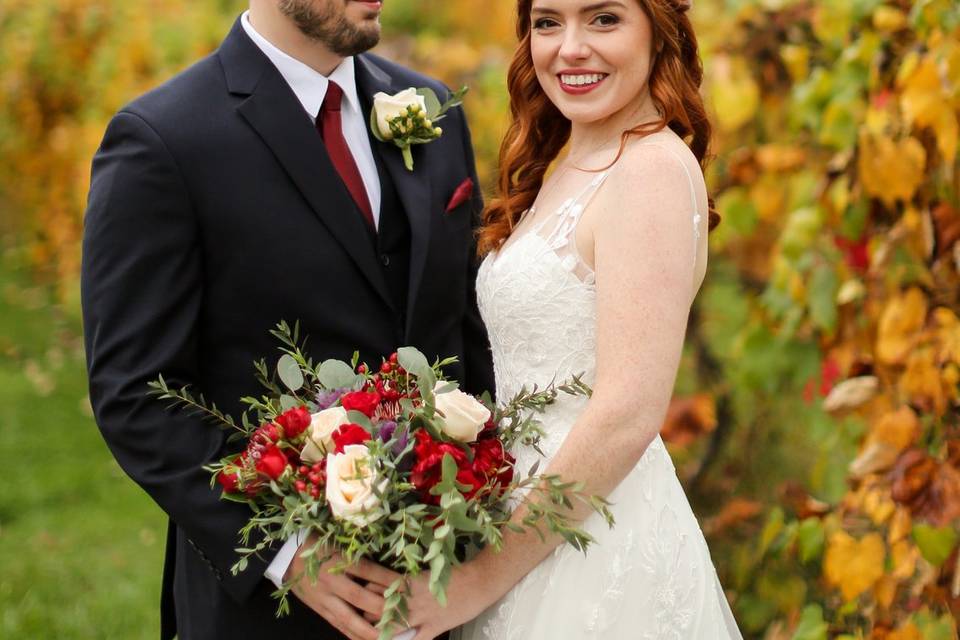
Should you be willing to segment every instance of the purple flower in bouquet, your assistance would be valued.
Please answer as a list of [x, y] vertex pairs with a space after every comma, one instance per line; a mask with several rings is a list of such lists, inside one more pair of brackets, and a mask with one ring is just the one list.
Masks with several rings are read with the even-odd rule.
[[318, 406], [317, 411], [321, 411], [332, 407], [344, 394], [351, 389], [345, 388], [336, 388], [338, 389], [325, 390], [318, 392], [315, 399]]

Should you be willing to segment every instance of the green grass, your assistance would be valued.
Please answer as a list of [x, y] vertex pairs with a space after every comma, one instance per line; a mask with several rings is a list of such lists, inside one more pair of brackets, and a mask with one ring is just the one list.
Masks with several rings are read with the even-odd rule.
[[57, 307], [43, 288], [32, 285], [17, 265], [20, 261], [15, 250], [7, 249], [0, 258], [0, 468], [3, 480], [0, 486], [0, 637], [7, 639], [156, 638], [159, 632], [159, 594], [166, 517], [135, 484], [124, 475], [108, 451], [91, 416], [87, 396], [82, 343], [75, 311]]

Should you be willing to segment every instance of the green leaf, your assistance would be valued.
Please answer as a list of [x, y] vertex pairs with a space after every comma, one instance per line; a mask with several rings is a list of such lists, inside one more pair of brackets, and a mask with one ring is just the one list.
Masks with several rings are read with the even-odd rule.
[[952, 552], [957, 542], [957, 532], [951, 527], [935, 528], [927, 524], [921, 523], [914, 526], [912, 532], [913, 537], [923, 557], [934, 566], [939, 567], [945, 562]]
[[304, 379], [302, 372], [298, 363], [290, 354], [284, 354], [279, 360], [277, 364], [277, 371], [281, 380], [287, 388], [294, 392], [298, 391], [303, 387]]
[[797, 628], [791, 640], [827, 640], [828, 625], [823, 618], [823, 612], [820, 605], [813, 604], [805, 607], [801, 615], [800, 623]]
[[280, 403], [282, 411], [286, 411], [301, 405], [300, 400], [293, 396], [284, 394], [280, 396]]
[[425, 375], [432, 370], [426, 357], [417, 349], [413, 347], [402, 347], [397, 350], [398, 361], [401, 367], [410, 373], [418, 377]]
[[801, 562], [806, 563], [819, 558], [823, 552], [825, 536], [823, 527], [821, 521], [817, 518], [812, 517], [804, 520], [800, 525], [798, 532], [798, 541], [800, 558]]
[[441, 114], [441, 110], [442, 106], [435, 92], [429, 88], [418, 88], [416, 92], [424, 98], [427, 117], [432, 120]]
[[836, 294], [839, 285], [836, 274], [831, 265], [822, 264], [814, 270], [808, 292], [808, 301], [810, 309], [811, 318], [815, 325], [831, 334], [836, 327], [837, 319]]
[[378, 141], [383, 142], [388, 141], [384, 138], [379, 130], [376, 111], [375, 109], [371, 109], [370, 114], [370, 119], [369, 126], [372, 134]]
[[353, 386], [356, 381], [358, 376], [348, 364], [339, 360], [330, 359], [323, 362], [318, 369], [317, 374], [318, 380], [321, 386], [327, 389], [349, 388]]
[[764, 554], [776, 538], [784, 528], [784, 511], [779, 507], [775, 507], [770, 513], [761, 533], [759, 550], [761, 555]]

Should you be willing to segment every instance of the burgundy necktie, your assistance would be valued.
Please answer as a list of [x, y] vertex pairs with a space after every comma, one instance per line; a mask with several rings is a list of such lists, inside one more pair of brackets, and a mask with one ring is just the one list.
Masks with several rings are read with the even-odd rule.
[[330, 81], [316, 123], [317, 128], [324, 141], [329, 156], [341, 178], [370, 228], [375, 231], [375, 224], [372, 210], [363, 181], [353, 156], [343, 135], [341, 117], [341, 104], [343, 92], [337, 83]]

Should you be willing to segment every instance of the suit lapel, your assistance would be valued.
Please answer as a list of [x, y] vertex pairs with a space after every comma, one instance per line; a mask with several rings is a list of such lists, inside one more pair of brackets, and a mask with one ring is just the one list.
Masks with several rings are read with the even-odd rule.
[[248, 96], [237, 108], [238, 112], [261, 137], [320, 220], [341, 245], [381, 298], [392, 308], [393, 304], [371, 240], [369, 231], [329, 158], [322, 140], [290, 87], [266, 57], [246, 35], [238, 21], [219, 51], [231, 93]]
[[[433, 208], [431, 198], [430, 177], [424, 153], [419, 154], [413, 171], [408, 171], [403, 164], [400, 150], [392, 144], [380, 142], [371, 136], [371, 145], [393, 181], [408, 219], [411, 231], [411, 249], [406, 332], [409, 333], [414, 308], [424, 273], [430, 239], [430, 215]], [[391, 77], [368, 57], [362, 54], [356, 57], [356, 74], [358, 87], [368, 123], [374, 94], [378, 92], [395, 93], [408, 87], [393, 86]]]

